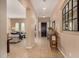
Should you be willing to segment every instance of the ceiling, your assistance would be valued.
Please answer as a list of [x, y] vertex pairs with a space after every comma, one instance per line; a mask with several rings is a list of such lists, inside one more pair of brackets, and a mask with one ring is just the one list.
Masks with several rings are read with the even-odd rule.
[[59, 0], [31, 0], [32, 5], [38, 17], [50, 17], [51, 16], [54, 9]]
[[26, 9], [22, 6], [18, 0], [7, 0], [7, 17], [10, 18], [26, 18]]

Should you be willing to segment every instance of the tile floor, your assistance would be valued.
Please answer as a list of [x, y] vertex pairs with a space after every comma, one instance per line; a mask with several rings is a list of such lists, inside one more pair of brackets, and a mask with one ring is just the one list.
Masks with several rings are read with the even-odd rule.
[[56, 49], [51, 49], [49, 45], [49, 40], [48, 40], [45, 38], [38, 38], [40, 39], [35, 39], [35, 46], [34, 47], [29, 49], [25, 48], [24, 44], [25, 40], [25, 39], [20, 42], [21, 43], [15, 44], [10, 44], [10, 48], [11, 50], [9, 54], [8, 53], [8, 58], [63, 58], [63, 55]]

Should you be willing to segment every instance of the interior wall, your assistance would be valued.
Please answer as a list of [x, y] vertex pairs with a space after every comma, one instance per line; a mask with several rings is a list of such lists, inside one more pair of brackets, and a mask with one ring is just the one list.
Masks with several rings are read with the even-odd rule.
[[26, 27], [27, 39], [27, 43], [26, 48], [32, 48], [34, 46], [35, 40], [35, 26], [37, 21], [35, 20], [37, 20], [33, 11], [34, 10], [32, 10], [29, 8], [27, 8], [27, 14]]
[[25, 48], [32, 48], [34, 46], [35, 40], [35, 32], [37, 34], [37, 32], [38, 31], [35, 31], [35, 27], [36, 25], [36, 30], [37, 30], [37, 20], [36, 16], [30, 1], [28, 0], [19, 0], [19, 1], [26, 9], [26, 18], [25, 22], [26, 26], [25, 25], [26, 31], [26, 39], [25, 43], [26, 41]]
[[1, 58], [7, 57], [7, 21], [6, 8], [6, 0], [0, 0], [0, 58], [3, 57]]
[[26, 19], [18, 18], [12, 18], [11, 20], [10, 18], [11, 24], [11, 28], [16, 26], [14, 25], [17, 23], [25, 23]]
[[11, 21], [8, 17], [7, 19], [7, 33], [10, 33], [11, 31]]
[[56, 7], [52, 16], [53, 16], [53, 18], [56, 22], [56, 30], [58, 31], [60, 39], [58, 39], [58, 49], [62, 52], [65, 57], [79, 57], [79, 32], [72, 32], [66, 31], [62, 31], [62, 8], [65, 2], [65, 0], [61, 0]]

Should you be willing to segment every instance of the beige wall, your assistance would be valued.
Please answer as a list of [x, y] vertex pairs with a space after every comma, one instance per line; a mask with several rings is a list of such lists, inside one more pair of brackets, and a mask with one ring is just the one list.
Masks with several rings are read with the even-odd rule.
[[6, 0], [0, 0], [0, 58], [3, 57], [7, 57], [7, 21], [6, 8]]
[[52, 16], [53, 16], [53, 18], [56, 22], [56, 29], [59, 33], [60, 39], [58, 39], [58, 46], [59, 50], [63, 53], [65, 57], [79, 57], [79, 32], [74, 32], [62, 31], [62, 8], [65, 0], [61, 0], [56, 7], [54, 12]]
[[9, 18], [7, 18], [7, 33], [10, 33], [11, 29], [11, 22]]
[[10, 25], [11, 23], [11, 28], [16, 26], [14, 25], [17, 23], [25, 23], [26, 19], [20, 18], [10, 18], [10, 23], [11, 21]]
[[[37, 20], [34, 12], [32, 8], [32, 6], [29, 0], [24, 1], [26, 0], [19, 0], [23, 5], [24, 7], [25, 5], [26, 11], [26, 19], [24, 20], [20, 19], [22, 20], [16, 20], [18, 19], [12, 20], [11, 21], [13, 27], [15, 23], [18, 22], [25, 22], [26, 36], [24, 47], [27, 48], [32, 48], [34, 46], [35, 40], [34, 42], [35, 38], [35, 26], [37, 22]], [[24, 3], [25, 3], [25, 4], [24, 5]]]

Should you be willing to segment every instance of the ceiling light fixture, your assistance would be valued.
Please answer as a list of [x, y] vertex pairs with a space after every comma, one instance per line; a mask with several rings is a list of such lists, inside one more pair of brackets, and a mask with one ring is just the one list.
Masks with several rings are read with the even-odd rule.
[[44, 19], [46, 16], [43, 16]]
[[43, 8], [43, 10], [46, 10], [46, 8]]

